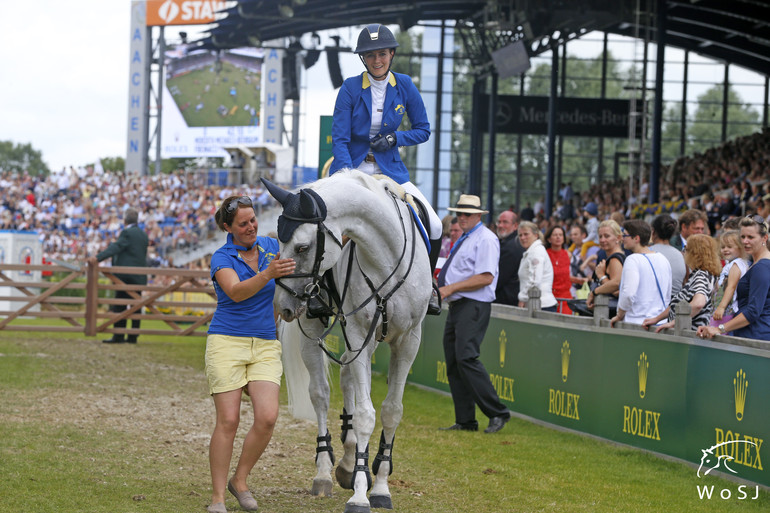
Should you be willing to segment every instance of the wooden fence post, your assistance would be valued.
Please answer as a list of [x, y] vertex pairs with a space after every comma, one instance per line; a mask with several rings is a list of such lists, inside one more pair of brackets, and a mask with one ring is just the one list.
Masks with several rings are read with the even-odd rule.
[[96, 336], [98, 301], [98, 280], [99, 276], [98, 263], [94, 261], [87, 261], [86, 282], [86, 302], [85, 325], [85, 336]]

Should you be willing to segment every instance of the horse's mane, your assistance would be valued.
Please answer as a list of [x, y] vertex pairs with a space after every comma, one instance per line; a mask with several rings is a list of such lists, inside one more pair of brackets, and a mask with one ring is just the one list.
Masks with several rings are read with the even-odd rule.
[[351, 168], [342, 169], [325, 179], [313, 183], [309, 186], [316, 190], [325, 186], [336, 186], [337, 182], [342, 181], [353, 181], [371, 191], [381, 193], [387, 188], [394, 192], [396, 196], [407, 201], [414, 206], [411, 196], [407, 194], [404, 188], [392, 179], [383, 174], [370, 175]]
[[395, 191], [399, 196], [403, 196], [403, 188], [392, 179], [384, 175], [376, 175], [376, 179], [373, 175], [368, 175], [355, 169], [347, 168], [338, 171], [326, 179], [315, 182], [310, 186], [315, 189], [314, 185], [322, 186], [322, 183], [332, 184], [336, 184], [336, 182], [350, 180], [372, 191], [376, 192], [383, 191], [386, 186]]

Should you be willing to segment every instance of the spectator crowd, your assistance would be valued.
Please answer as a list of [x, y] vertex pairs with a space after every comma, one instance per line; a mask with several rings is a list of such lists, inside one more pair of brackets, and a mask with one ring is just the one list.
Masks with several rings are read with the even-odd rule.
[[173, 251], [195, 248], [200, 242], [215, 235], [214, 213], [219, 202], [230, 195], [247, 195], [266, 204], [268, 196], [260, 187], [246, 185], [232, 187], [206, 184], [207, 176], [180, 170], [171, 174], [145, 176], [106, 171], [99, 165], [63, 168], [46, 176], [34, 176], [24, 173], [6, 171], [0, 172], [0, 229], [35, 231], [39, 235], [46, 261], [84, 261], [104, 249], [122, 230], [123, 213], [131, 206], [139, 211], [139, 223], [148, 235], [150, 246], [148, 257], [150, 265], [168, 265]]
[[[657, 328], [670, 326], [678, 304], [689, 303], [694, 327], [709, 326], [719, 328], [721, 319], [730, 321], [742, 310], [736, 296], [741, 278], [763, 253], [746, 254], [750, 246], [741, 220], [753, 219], [758, 227], [756, 238], [766, 237], [770, 205], [770, 129], [735, 139], [700, 154], [681, 158], [662, 170], [659, 204], [646, 205], [648, 182], [637, 188], [627, 182], [601, 182], [582, 192], [574, 191], [570, 182], [561, 184], [558, 200], [551, 215], [546, 215], [543, 202], [506, 210], [491, 227], [501, 238], [500, 279], [497, 284], [498, 302], [522, 306], [532, 285], [541, 289], [542, 308], [563, 313], [590, 314], [596, 294], [608, 294], [613, 322], [621, 320]], [[215, 235], [214, 214], [217, 204], [230, 195], [248, 195], [264, 206], [271, 200], [265, 191], [249, 184], [235, 187], [206, 184], [206, 175], [182, 170], [166, 175], [146, 176], [107, 171], [98, 165], [66, 168], [41, 177], [10, 171], [0, 171], [0, 229], [37, 231], [47, 260], [83, 261], [103, 250], [121, 232], [123, 213], [131, 206], [139, 211], [140, 224], [149, 237], [148, 265], [174, 265], [169, 260], [173, 251], [195, 248], [201, 241]], [[444, 221], [443, 258], [462, 232], [450, 215]], [[635, 303], [633, 295], [639, 290], [632, 283], [646, 284], [644, 301]], [[705, 239], [696, 238], [688, 256], [686, 248], [691, 235], [705, 234]]]
[[[731, 141], [703, 153], [680, 159], [664, 170], [660, 188], [662, 201], [654, 206], [640, 203], [647, 195], [647, 182], [637, 191], [623, 183], [603, 182], [582, 193], [573, 191], [570, 183], [562, 184], [554, 211], [546, 217], [542, 200], [519, 210], [514, 206], [500, 214], [497, 222], [488, 226], [500, 237], [501, 253], [495, 302], [523, 307], [531, 287], [539, 288], [542, 310], [591, 315], [596, 295], [609, 296], [611, 324], [623, 321], [659, 331], [673, 326], [677, 310], [687, 303], [692, 326], [703, 337], [727, 333], [770, 341], [770, 327], [764, 319], [770, 317], [770, 277], [762, 270], [768, 266], [767, 234], [770, 211], [770, 129]], [[447, 230], [444, 244], [451, 247], [454, 239]], [[455, 220], [447, 216], [444, 227], [456, 226]], [[743, 278], [755, 266], [754, 279]]]

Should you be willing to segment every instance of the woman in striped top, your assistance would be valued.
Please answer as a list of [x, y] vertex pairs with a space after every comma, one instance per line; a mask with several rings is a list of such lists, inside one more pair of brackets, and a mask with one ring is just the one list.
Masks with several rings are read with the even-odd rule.
[[656, 333], [665, 328], [670, 328], [674, 326], [675, 313], [678, 305], [687, 302], [691, 306], [692, 329], [696, 329], [700, 326], [707, 326], [714, 310], [713, 299], [717, 278], [721, 271], [718, 249], [715, 239], [705, 234], [696, 234], [690, 236], [687, 241], [687, 248], [684, 256], [686, 264], [691, 271], [687, 281], [666, 310], [656, 317], [645, 319], [642, 324], [649, 328], [667, 317], [668, 321], [656, 327]]

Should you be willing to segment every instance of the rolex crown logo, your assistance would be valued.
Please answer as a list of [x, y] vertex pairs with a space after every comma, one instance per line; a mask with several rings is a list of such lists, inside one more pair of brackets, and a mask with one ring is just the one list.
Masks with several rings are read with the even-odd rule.
[[639, 359], [638, 364], [638, 370], [639, 392], [640, 398], [644, 398], [646, 394], [646, 387], [649, 365], [646, 354], [642, 352]]
[[569, 343], [565, 340], [562, 346], [561, 351], [561, 355], [562, 381], [566, 382], [568, 378], [569, 360], [570, 354]]
[[505, 330], [501, 330], [499, 337], [499, 357], [500, 367], [503, 368], [505, 364], [505, 357], [507, 338]]
[[747, 390], [749, 382], [746, 378], [745, 372], [741, 368], [736, 374], [736, 378], [733, 379], [735, 402], [736, 417], [739, 422], [743, 419]]

